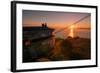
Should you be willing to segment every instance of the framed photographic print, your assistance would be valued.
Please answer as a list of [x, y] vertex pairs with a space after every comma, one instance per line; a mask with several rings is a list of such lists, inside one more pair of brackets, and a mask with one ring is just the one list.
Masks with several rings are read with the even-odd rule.
[[11, 72], [30, 71], [46, 70], [61, 69], [77, 68], [92, 67], [97, 67], [97, 15], [97, 6], [80, 5], [66, 4], [47, 3], [37, 2], [32, 2], [16, 1], [12, 1], [11, 4]]

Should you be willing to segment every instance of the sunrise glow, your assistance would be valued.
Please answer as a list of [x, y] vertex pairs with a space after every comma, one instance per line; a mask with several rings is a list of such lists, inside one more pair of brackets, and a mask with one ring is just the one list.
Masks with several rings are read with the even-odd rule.
[[[87, 16], [89, 16], [92, 14], [88, 13], [72, 12], [60, 12], [48, 11], [44, 11], [28, 10], [23, 10], [23, 19], [22, 21], [23, 27], [41, 27], [42, 25], [42, 23], [47, 23], [47, 27], [55, 29], [54, 30], [54, 32], [53, 32], [56, 38], [57, 37], [62, 38], [66, 38], [70, 36], [71, 38], [72, 36], [72, 38], [77, 36], [86, 38], [90, 38], [90, 33], [89, 35], [91, 26], [90, 24], [91, 20], [91, 17], [87, 17], [87, 18], [74, 25], [71, 25], [74, 23]], [[81, 33], [83, 34], [80, 34]]]
[[74, 35], [74, 25], [71, 25], [70, 27], [70, 31], [69, 36], [71, 36], [73, 39]]

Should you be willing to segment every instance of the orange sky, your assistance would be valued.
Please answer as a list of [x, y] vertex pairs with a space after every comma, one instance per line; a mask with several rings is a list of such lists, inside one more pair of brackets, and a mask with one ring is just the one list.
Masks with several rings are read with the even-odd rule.
[[[56, 29], [54, 30], [57, 31], [63, 28], [67, 27], [65, 31], [67, 32], [65, 33], [69, 33], [70, 31], [70, 27], [67, 26], [70, 26], [77, 21], [85, 17], [86, 16], [90, 15], [90, 13], [83, 13], [69, 12], [60, 12], [46, 11], [37, 11], [27, 10], [23, 10], [23, 21], [22, 22], [24, 23], [22, 23], [24, 27], [31, 26], [41, 26], [41, 24], [46, 22], [48, 27]], [[90, 32], [91, 24], [91, 18], [90, 17], [92, 16], [88, 17], [82, 21], [74, 25], [74, 29], [78, 31], [83, 30], [87, 30], [87, 28]]]

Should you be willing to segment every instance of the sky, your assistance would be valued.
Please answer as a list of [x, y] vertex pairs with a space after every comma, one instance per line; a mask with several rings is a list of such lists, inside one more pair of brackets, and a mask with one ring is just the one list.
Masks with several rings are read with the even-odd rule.
[[[86, 16], [90, 16], [86, 18], [82, 21], [76, 24], [74, 28], [77, 28], [77, 32], [79, 29], [81, 31], [85, 30], [86, 33], [86, 30], [90, 31], [91, 24], [90, 26], [91, 23], [89, 22], [91, 22], [90, 15], [91, 17], [90, 13], [83, 13], [69, 12], [61, 12], [47, 11], [41, 11], [27, 10], [23, 10], [22, 23], [24, 27], [31, 26], [41, 26], [42, 23], [47, 23], [47, 26], [53, 28], [57, 31], [70, 25], [83, 18]], [[68, 34], [70, 34], [66, 32], [70, 31], [69, 32], [71, 31], [67, 29], [65, 30], [64, 31]], [[89, 37], [90, 37], [89, 33], [91, 32], [88, 33]], [[78, 35], [81, 36], [83, 35]], [[86, 35], [85, 37], [87, 37]]]

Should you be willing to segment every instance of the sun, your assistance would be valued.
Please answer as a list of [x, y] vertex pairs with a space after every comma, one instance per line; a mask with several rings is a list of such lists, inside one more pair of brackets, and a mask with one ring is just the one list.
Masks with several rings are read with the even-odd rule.
[[70, 31], [69, 36], [73, 38], [74, 36], [74, 25], [71, 25], [70, 27]]

